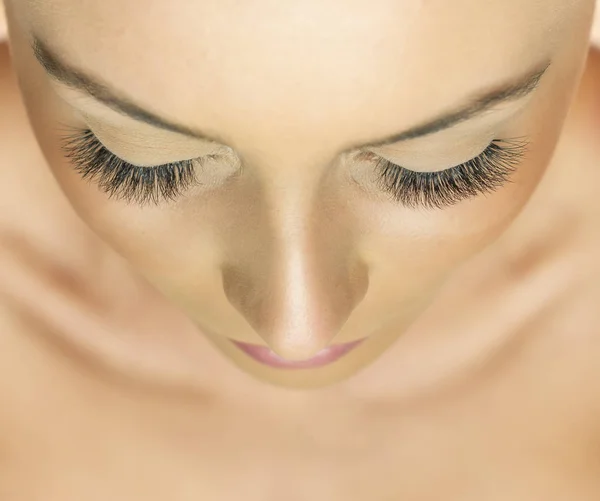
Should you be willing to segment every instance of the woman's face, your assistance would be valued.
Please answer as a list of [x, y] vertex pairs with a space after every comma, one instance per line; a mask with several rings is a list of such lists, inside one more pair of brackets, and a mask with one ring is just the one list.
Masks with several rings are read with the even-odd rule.
[[[284, 386], [320, 386], [344, 379], [375, 360], [399, 337], [432, 299], [441, 283], [459, 264], [493, 242], [526, 204], [549, 162], [584, 60], [594, 0], [305, 0], [300, 2], [207, 0], [200, 2], [153, 0], [9, 0], [8, 8], [14, 58], [31, 119], [53, 172], [76, 211], [102, 237], [196, 322], [200, 330], [235, 364], [261, 379]], [[267, 347], [290, 362], [310, 359], [327, 346], [364, 340], [339, 360], [322, 366], [275, 367], [259, 363], [233, 341]]]

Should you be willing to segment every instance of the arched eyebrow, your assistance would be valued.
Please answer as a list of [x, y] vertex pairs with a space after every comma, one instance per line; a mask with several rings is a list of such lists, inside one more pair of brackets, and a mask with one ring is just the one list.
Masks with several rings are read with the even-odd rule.
[[38, 37], [34, 36], [31, 44], [34, 56], [45, 70], [47, 74], [57, 81], [73, 89], [81, 91], [119, 113], [140, 122], [148, 124], [154, 127], [178, 133], [193, 138], [215, 143], [225, 144], [222, 140], [208, 134], [171, 121], [137, 104], [130, 98], [124, 95], [96, 76], [74, 67], [64, 61]]
[[532, 93], [538, 86], [541, 79], [551, 64], [551, 60], [546, 60], [541, 64], [537, 65], [523, 76], [513, 81], [501, 84], [489, 90], [479, 92], [452, 111], [443, 114], [422, 124], [372, 143], [361, 147], [380, 147], [425, 136], [451, 128], [461, 123], [472, 120], [500, 104], [515, 100], [521, 99]]
[[[155, 127], [213, 143], [227, 144], [216, 136], [173, 122], [144, 108], [96, 76], [74, 67], [65, 62], [38, 37], [33, 35], [31, 46], [36, 59], [51, 77], [69, 87], [83, 92], [112, 109], [135, 120]], [[345, 151], [363, 148], [380, 147], [425, 136], [451, 128], [461, 123], [473, 119], [501, 103], [523, 98], [533, 92], [551, 64], [550, 60], [546, 59], [524, 75], [511, 81], [499, 84], [493, 88], [479, 92], [449, 112], [443, 113], [433, 119], [409, 129], [366, 144], [355, 145]]]

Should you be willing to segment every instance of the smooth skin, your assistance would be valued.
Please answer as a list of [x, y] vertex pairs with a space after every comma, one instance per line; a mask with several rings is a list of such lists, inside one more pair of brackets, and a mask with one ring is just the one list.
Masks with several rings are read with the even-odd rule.
[[[500, 2], [482, 7], [474, 0], [458, 3], [381, 1], [344, 3], [345, 16], [339, 17], [340, 2], [306, 2], [275, 7], [273, 2], [252, 2], [243, 7], [220, 1], [200, 4], [156, 2], [53, 2], [53, 9], [39, 2], [8, 2], [13, 54], [32, 124], [55, 177], [78, 215], [171, 301], [181, 307], [220, 352], [245, 371], [266, 382], [288, 387], [319, 387], [344, 380], [369, 365], [397, 341], [434, 298], [451, 271], [495, 241], [522, 210], [548, 165], [586, 54], [593, 6], [590, 1], [544, 3]], [[446, 131], [376, 150], [376, 154], [418, 171], [442, 170], [477, 156], [494, 137], [527, 137], [531, 144], [526, 160], [508, 185], [490, 196], [479, 196], [442, 211], [413, 210], [391, 201], [373, 185], [373, 167], [341, 153], [356, 145], [370, 144], [420, 124], [461, 105], [474, 96], [520, 78], [552, 61], [536, 92]], [[149, 165], [209, 155], [219, 156], [197, 174], [203, 185], [170, 203], [148, 208], [111, 200], [95, 185], [84, 181], [66, 158], [60, 144], [66, 128], [89, 126], [111, 151], [136, 164]], [[38, 37], [68, 65], [94, 77], [143, 108], [194, 131], [204, 131], [220, 143], [209, 143], [137, 122], [48, 77], [31, 50], [32, 37]], [[294, 360], [309, 358], [329, 344], [368, 339], [337, 364], [313, 371], [273, 371], [256, 363], [231, 344], [231, 339], [268, 346], [282, 357]], [[430, 352], [429, 342], [420, 336], [410, 348]], [[96, 336], [80, 342], [100, 343]]]
[[[588, 49], [593, 1], [409, 1], [203, 2], [130, 0], [93, 2], [8, 0], [13, 74], [5, 46], [0, 67], [1, 144], [0, 347], [0, 499], [67, 501], [85, 499], [335, 500], [595, 500], [599, 498], [600, 348], [599, 326], [600, 210], [600, 54]], [[441, 210], [405, 208], [377, 189], [370, 166], [340, 152], [414, 127], [487, 90], [515, 80], [550, 60], [536, 90], [454, 128], [371, 151], [415, 170], [442, 170], [479, 154], [494, 137], [528, 137], [531, 146], [511, 181], [500, 189]], [[199, 176], [206, 182], [171, 203], [142, 207], [109, 198], [98, 186], [81, 179], [60, 149], [64, 127], [90, 127], [114, 152], [131, 162], [150, 165], [210, 154], [219, 155]], [[156, 115], [223, 140], [216, 145], [135, 121], [49, 76], [30, 48], [34, 33], [73, 67], [98, 78]], [[232, 346], [230, 339], [268, 346], [285, 358], [301, 361], [327, 345], [367, 338], [354, 352], [325, 368], [291, 371], [263, 367]]]

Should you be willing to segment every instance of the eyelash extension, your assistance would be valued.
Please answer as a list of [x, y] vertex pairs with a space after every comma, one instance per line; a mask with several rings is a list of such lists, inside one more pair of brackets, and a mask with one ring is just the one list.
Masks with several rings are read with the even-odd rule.
[[380, 189], [390, 194], [394, 201], [410, 208], [441, 209], [454, 205], [468, 198], [495, 191], [508, 182], [527, 151], [528, 142], [521, 138], [492, 141], [480, 155], [460, 165], [438, 172], [418, 172], [409, 170], [369, 152], [359, 153], [360, 158], [374, 163], [378, 173], [377, 183]]
[[195, 174], [195, 166], [202, 162], [202, 158], [174, 162], [157, 166], [147, 167], [136, 166], [120, 158], [108, 150], [100, 141], [90, 129], [82, 129], [73, 132], [63, 138], [63, 152], [83, 178], [95, 182], [111, 198], [121, 199], [129, 203], [134, 202], [140, 205], [151, 204], [157, 205], [164, 200], [173, 200], [185, 190], [197, 182]]
[[[528, 141], [518, 138], [505, 140], [494, 140], [479, 156], [457, 166], [439, 172], [417, 172], [404, 168], [370, 152], [362, 152], [357, 156], [374, 164], [378, 172], [377, 183], [380, 189], [391, 195], [394, 201], [410, 208], [442, 209], [478, 195], [493, 192], [508, 182], [527, 151]], [[140, 205], [151, 204], [157, 205], [163, 200], [174, 200], [189, 187], [197, 183], [195, 167], [202, 164], [203, 158], [179, 161], [152, 167], [143, 167], [130, 164], [109, 151], [89, 129], [81, 129], [64, 137], [63, 151], [83, 178], [95, 182], [112, 198], [122, 199], [129, 203], [134, 202]]]

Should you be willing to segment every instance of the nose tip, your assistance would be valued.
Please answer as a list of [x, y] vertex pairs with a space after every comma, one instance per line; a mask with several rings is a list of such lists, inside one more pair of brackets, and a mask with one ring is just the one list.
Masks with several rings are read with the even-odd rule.
[[223, 269], [223, 287], [228, 300], [244, 317], [261, 340], [280, 357], [290, 361], [298, 361], [310, 359], [330, 345], [350, 315], [365, 295], [368, 287], [368, 274], [365, 266], [356, 261], [350, 266], [316, 266], [305, 259], [276, 264], [273, 260], [269, 265], [244, 270], [239, 267], [228, 267]]

